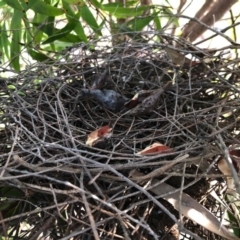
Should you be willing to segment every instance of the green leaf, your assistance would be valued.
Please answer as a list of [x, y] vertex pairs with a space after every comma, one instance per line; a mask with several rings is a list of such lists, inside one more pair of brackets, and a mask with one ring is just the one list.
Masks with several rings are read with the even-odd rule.
[[38, 61], [41, 62], [51, 59], [46, 55], [45, 54], [32, 50], [34, 49], [28, 48], [28, 52], [29, 54], [33, 59]]
[[13, 202], [5, 201], [1, 201], [0, 210], [1, 211], [7, 209], [12, 203]]
[[[45, 30], [46, 31], [42, 31], [44, 32], [49, 36], [53, 35], [54, 31], [55, 17], [56, 16], [48, 16], [48, 17], [44, 15], [36, 13], [35, 14], [35, 18], [34, 16], [33, 22], [36, 22], [41, 24]], [[38, 34], [40, 35], [39, 38], [43, 36], [42, 32], [37, 30]], [[56, 7], [57, 7], [58, 3], [53, 6]], [[37, 40], [36, 42], [38, 42]], [[45, 24], [42, 24], [43, 23]]]
[[78, 22], [79, 22], [80, 14], [82, 13], [78, 12], [74, 17], [72, 17], [66, 26], [60, 30], [56, 32], [55, 33], [55, 34], [51, 36], [46, 40], [42, 43], [45, 44], [50, 43], [61, 38], [66, 36], [76, 27]]
[[[37, 28], [33, 28], [33, 30], [31, 27], [34, 37], [32, 40], [35, 42], [33, 43], [40, 43], [43, 37], [43, 33], [42, 31], [38, 31], [38, 29]], [[33, 22], [44, 23], [48, 24], [46, 18], [47, 20], [47, 17], [41, 14], [35, 13], [35, 15], [33, 19]], [[50, 17], [53, 18], [55, 17]], [[44, 25], [46, 28], [45, 24]]]
[[102, 7], [104, 10], [107, 6], [107, 8], [114, 8], [115, 9], [121, 7], [121, 8], [124, 7], [123, 3], [119, 2], [110, 2], [112, 3], [103, 4]]
[[101, 30], [100, 32], [100, 28], [95, 18], [90, 10], [87, 6], [85, 6], [79, 9], [81, 9], [81, 16], [85, 22], [89, 25], [96, 34], [101, 35], [102, 35]]
[[[231, 224], [232, 228], [231, 229], [233, 232], [235, 236], [239, 236], [239, 234], [240, 232], [238, 227], [232, 227], [234, 226], [238, 226], [238, 222], [234, 215], [228, 211], [227, 214], [226, 220], [228, 220]], [[238, 215], [237, 217], [239, 221], [239, 212], [238, 210], [237, 212], [238, 214], [234, 213], [237, 215]]]
[[38, 85], [44, 82], [43, 80], [39, 79], [34, 79], [33, 82], [35, 85]]
[[[82, 41], [87, 42], [88, 40], [88, 39], [86, 35], [82, 26], [81, 21], [78, 20], [76, 26], [74, 30], [78, 37], [81, 38]], [[64, 8], [67, 12], [66, 16], [69, 22], [75, 15], [74, 13], [71, 6], [65, 2], [63, 1], [62, 3]]]
[[130, 17], [128, 16], [134, 17], [142, 15], [143, 12], [149, 10], [155, 7], [153, 5], [145, 6], [139, 6], [135, 8], [122, 7], [119, 3], [112, 3], [110, 4], [106, 4], [102, 5], [102, 10], [109, 12], [109, 13], [118, 18], [125, 18]]
[[23, 15], [23, 13], [19, 11], [15, 10], [14, 11], [12, 18], [11, 26], [10, 28], [13, 32], [12, 36], [11, 49], [10, 48], [11, 55], [10, 53], [11, 59], [11, 63], [13, 68], [17, 71], [21, 70], [20, 69], [20, 61], [19, 63], [20, 58], [20, 54], [21, 46], [20, 48], [21, 30], [21, 22]]
[[54, 29], [55, 17], [49, 16], [51, 17], [48, 17], [43, 27], [45, 30], [44, 32], [49, 36], [50, 36], [54, 33]]
[[31, 44], [33, 40], [33, 35], [31, 31], [32, 29], [30, 25], [29, 20], [28, 21], [27, 17], [25, 13], [24, 16], [22, 19], [25, 25], [25, 31], [23, 31], [23, 40], [25, 41], [23, 41], [27, 46], [30, 43]]
[[160, 19], [157, 15], [154, 19], [155, 25], [156, 30], [161, 30], [162, 28], [161, 24]]
[[36, 3], [31, 6], [31, 8], [34, 12], [48, 16], [58, 16], [64, 14], [64, 10], [50, 5], [40, 0], [37, 0]]
[[[66, 42], [71, 43], [77, 43], [81, 42], [81, 40], [78, 36], [71, 34], [67, 34], [67, 35], [57, 40]], [[43, 24], [36, 23], [32, 23], [33, 25], [38, 27], [38, 29], [44, 32], [45, 33], [46, 33], [45, 31], [46, 29], [41, 25]], [[60, 30], [58, 30], [58, 29], [54, 28], [54, 33]], [[53, 46], [56, 44], [55, 42]]]
[[71, 4], [80, 5], [80, 6], [85, 4], [84, 1], [80, 0], [64, 0], [65, 2]]
[[13, 85], [9, 85], [7, 86], [9, 90], [15, 90], [17, 88]]
[[132, 30], [136, 31], [140, 31], [145, 27], [152, 21], [156, 18], [152, 15], [150, 16], [138, 18], [137, 17], [132, 20], [130, 21], [132, 22], [128, 22], [127, 25], [129, 25], [129, 23], [132, 24]]
[[85, 33], [82, 25], [80, 21], [79, 21], [77, 25], [74, 30], [78, 37], [80, 37], [83, 42], [88, 42], [88, 39]]
[[24, 8], [23, 7], [18, 0], [1, 0], [4, 2], [15, 10], [20, 10], [18, 11], [24, 12]]
[[0, 4], [0, 8], [1, 8], [5, 5], [7, 4], [3, 1], [1, 1]]
[[8, 60], [10, 57], [9, 49], [10, 43], [10, 42], [7, 35], [6, 23], [4, 22], [3, 21], [2, 29], [0, 37], [1, 41], [2, 49]]
[[21, 5], [24, 9], [26, 11], [30, 9], [37, 1], [33, 0], [25, 1], [27, 0], [19, 0], [19, 1]]
[[102, 9], [102, 5], [101, 2], [96, 1], [98, 0], [91, 0], [91, 3], [97, 8]]
[[20, 91], [18, 91], [17, 94], [21, 96], [26, 96], [26, 94], [24, 92]]
[[78, 36], [71, 34], [69, 34], [65, 36], [58, 40], [69, 43], [77, 43], [81, 42], [81, 40]]
[[6, 198], [18, 198], [23, 197], [23, 192], [17, 188], [8, 186], [4, 187], [1, 187], [0, 190], [0, 196]]

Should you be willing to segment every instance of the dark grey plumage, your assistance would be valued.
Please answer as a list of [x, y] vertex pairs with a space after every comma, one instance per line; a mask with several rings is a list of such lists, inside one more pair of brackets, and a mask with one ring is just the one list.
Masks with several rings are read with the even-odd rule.
[[102, 106], [107, 109], [114, 112], [119, 111], [124, 107], [124, 105], [129, 99], [113, 90], [109, 90], [105, 89], [102, 90], [98, 89], [81, 89], [79, 92], [77, 99], [88, 97], [92, 98], [96, 101]]

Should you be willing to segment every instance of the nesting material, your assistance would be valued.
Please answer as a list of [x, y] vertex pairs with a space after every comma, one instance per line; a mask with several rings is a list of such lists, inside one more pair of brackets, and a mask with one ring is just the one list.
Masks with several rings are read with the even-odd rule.
[[[22, 189], [16, 219], [31, 224], [36, 231], [40, 229], [54, 229], [55, 239], [68, 239], [77, 235], [81, 239], [93, 239], [93, 232], [97, 232], [101, 239], [157, 239], [165, 233], [177, 238], [180, 233], [172, 227], [174, 223], [172, 216], [179, 217], [178, 212], [166, 201], [150, 192], [146, 196], [146, 187], [130, 179], [131, 171], [136, 169], [143, 174], [147, 174], [158, 168], [165, 167], [177, 156], [188, 154], [189, 158], [177, 163], [156, 178], [182, 190], [181, 180], [186, 176], [184, 183], [190, 185], [184, 191], [197, 200], [205, 199], [202, 203], [217, 216], [220, 210], [218, 201], [207, 195], [210, 180], [217, 179], [225, 181], [214, 162], [230, 145], [239, 143], [239, 59], [225, 59], [221, 51], [217, 51], [211, 62], [206, 64], [201, 58], [194, 64], [174, 64], [165, 51], [162, 44], [124, 44], [113, 49], [102, 47], [92, 51], [87, 47], [76, 46], [58, 57], [55, 63], [34, 64], [15, 78], [7, 79], [1, 89], [1, 120], [6, 126], [1, 133], [1, 166], [4, 170], [3, 177], [14, 176], [12, 180], [8, 178], [4, 184], [9, 187]], [[129, 101], [141, 91], [149, 92], [147, 97], [167, 85], [166, 89], [156, 96], [153, 106], [144, 106], [144, 114], [130, 114], [145, 100], [137, 101], [128, 109]], [[157, 142], [172, 150], [152, 156], [137, 153]], [[196, 229], [195, 233], [204, 238], [210, 233], [186, 220], [185, 225], [187, 229]], [[216, 181], [215, 191], [220, 193], [223, 186]], [[104, 126], [108, 126], [107, 131], [99, 135], [99, 130]], [[15, 222], [4, 215], [8, 224], [14, 226]], [[12, 91], [8, 89], [9, 84], [15, 85], [16, 90]], [[162, 204], [169, 211], [169, 215], [161, 209]], [[100, 139], [104, 139], [103, 144], [93, 144]], [[37, 206], [40, 211], [32, 212]], [[94, 140], [89, 138], [95, 132]], [[207, 173], [207, 168], [202, 166], [210, 166]]]

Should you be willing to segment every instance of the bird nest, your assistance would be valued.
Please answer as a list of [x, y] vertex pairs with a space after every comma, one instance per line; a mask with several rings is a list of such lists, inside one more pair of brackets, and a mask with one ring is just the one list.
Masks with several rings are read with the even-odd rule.
[[[169, 47], [182, 57], [189, 51], [197, 60], [186, 59], [178, 65], [166, 50], [170, 45], [158, 44], [128, 43], [111, 48], [104, 45], [91, 49], [91, 43], [86, 45], [77, 45], [55, 56], [58, 60], [29, 66], [15, 77], [1, 80], [1, 123], [4, 124], [1, 133], [1, 192], [3, 205], [0, 218], [2, 232], [28, 239], [38, 239], [42, 238], [57, 239], [176, 239], [181, 235], [190, 239], [197, 235], [206, 239], [225, 239], [200, 226], [186, 216], [178, 222], [180, 210], [167, 198], [168, 192], [157, 193], [151, 190], [163, 185], [172, 187], [180, 198], [184, 193], [207, 208], [214, 215], [224, 219], [222, 206], [211, 194], [211, 190], [221, 196], [225, 186], [225, 180], [217, 165], [219, 158], [226, 156], [229, 148], [239, 143], [239, 59], [226, 59], [223, 51], [217, 50], [212, 55], [199, 49], [187, 50]], [[9, 226], [12, 231], [5, 231]]]

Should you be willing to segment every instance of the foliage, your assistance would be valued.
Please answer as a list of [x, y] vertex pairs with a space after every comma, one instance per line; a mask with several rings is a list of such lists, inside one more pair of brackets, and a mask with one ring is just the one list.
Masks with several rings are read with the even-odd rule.
[[[2, 61], [6, 64], [9, 60], [12, 68], [17, 71], [24, 67], [23, 52], [26, 52], [32, 58], [28, 61], [32, 62], [32, 60], [39, 61], [53, 60], [53, 53], [62, 51], [65, 48], [77, 43], [86, 43], [92, 38], [96, 39], [103, 35], [103, 33], [106, 29], [112, 33], [122, 31], [133, 33], [140, 31], [150, 24], [154, 23], [156, 29], [161, 29], [161, 17], [165, 16], [170, 17], [172, 13], [167, 7], [153, 5], [141, 6], [138, 0], [131, 1], [127, 1], [126, 6], [121, 3], [104, 3], [99, 0], [86, 1], [72, 0], [63, 0], [59, 1], [53, 0], [14, 0], [1, 0], [0, 5], [2, 9], [1, 35], [0, 50], [2, 54]], [[118, 19], [126, 18], [126, 20], [122, 27], [118, 23]], [[176, 18], [170, 21], [176, 22]]]

